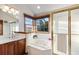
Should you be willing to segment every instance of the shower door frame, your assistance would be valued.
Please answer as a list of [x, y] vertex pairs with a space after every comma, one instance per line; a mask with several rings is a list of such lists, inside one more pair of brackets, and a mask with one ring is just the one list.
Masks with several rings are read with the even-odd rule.
[[53, 15], [57, 13], [65, 12], [68, 11], [68, 48], [67, 46], [68, 50], [68, 55], [71, 55], [71, 11], [77, 9], [79, 9], [79, 5], [75, 5], [71, 6], [67, 8], [60, 9], [53, 12], [52, 11], [50, 15], [51, 23], [51, 30], [52, 42], [52, 53], [54, 53], [53, 48], [54, 48], [53, 44], [54, 45], [53, 41], [54, 43], [54, 39], [52, 38], [54, 38], [53, 35], [54, 34], [53, 29], [54, 31], [53, 24], [54, 26], [53, 22], [54, 18], [53, 20]]

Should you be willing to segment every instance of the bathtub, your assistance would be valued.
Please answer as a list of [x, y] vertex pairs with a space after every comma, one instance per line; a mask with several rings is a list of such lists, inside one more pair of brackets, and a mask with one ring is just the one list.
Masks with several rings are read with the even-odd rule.
[[41, 39], [33, 40], [35, 39], [31, 40], [27, 43], [28, 45], [28, 54], [31, 55], [52, 55], [52, 51], [51, 40], [41, 40], [43, 39], [39, 40]]

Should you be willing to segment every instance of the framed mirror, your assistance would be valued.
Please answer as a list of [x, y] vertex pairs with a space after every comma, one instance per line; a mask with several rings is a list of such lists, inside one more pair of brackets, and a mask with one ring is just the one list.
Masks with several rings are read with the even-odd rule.
[[3, 35], [3, 20], [0, 20], [0, 35]]

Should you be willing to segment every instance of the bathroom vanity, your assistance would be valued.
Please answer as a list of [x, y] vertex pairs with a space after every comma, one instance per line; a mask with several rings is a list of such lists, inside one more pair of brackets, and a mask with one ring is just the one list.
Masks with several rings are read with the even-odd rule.
[[6, 39], [0, 40], [0, 55], [23, 55], [25, 52], [26, 47], [25, 49], [26, 45], [25, 47], [26, 43], [26, 38], [20, 38], [16, 39], [10, 39], [6, 40], [8, 39], [4, 40]]
[[0, 55], [21, 55], [25, 54], [25, 50], [27, 50], [26, 47], [26, 39], [25, 34], [16, 33], [14, 32], [20, 31], [19, 28], [19, 19], [15, 17], [15, 16], [1, 10], [0, 11]]

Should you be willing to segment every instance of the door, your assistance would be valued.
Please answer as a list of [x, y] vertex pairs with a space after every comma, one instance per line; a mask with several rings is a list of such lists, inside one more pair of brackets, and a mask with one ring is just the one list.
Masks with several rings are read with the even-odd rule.
[[79, 55], [79, 9], [75, 9], [71, 11], [71, 54], [74, 55]]
[[54, 14], [53, 15], [53, 52], [57, 54], [68, 54], [68, 11], [64, 11], [66, 12], [62, 12]]

